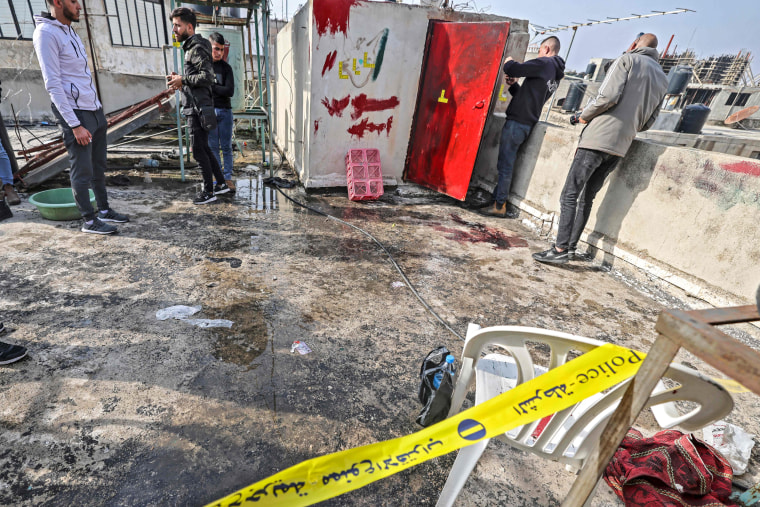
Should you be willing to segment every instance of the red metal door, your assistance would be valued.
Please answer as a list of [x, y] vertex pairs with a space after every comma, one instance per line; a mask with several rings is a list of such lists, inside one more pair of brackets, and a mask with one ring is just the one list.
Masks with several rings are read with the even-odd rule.
[[420, 184], [460, 200], [465, 198], [479, 147], [495, 84], [501, 73], [501, 62], [509, 29], [509, 22], [459, 23], [434, 21], [429, 31], [417, 105], [404, 173], [404, 180]]

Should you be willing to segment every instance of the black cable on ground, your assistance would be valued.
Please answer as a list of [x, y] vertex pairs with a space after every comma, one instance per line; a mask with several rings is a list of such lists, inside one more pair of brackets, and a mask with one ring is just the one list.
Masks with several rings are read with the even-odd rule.
[[422, 297], [414, 287], [402, 269], [385, 246], [370, 233], [359, 227], [300, 202], [292, 198], [283, 192], [280, 187], [290, 188], [295, 185], [290, 182], [281, 178], [266, 178], [264, 183], [277, 189], [280, 194], [295, 204], [313, 212], [350, 227], [360, 232], [372, 240], [388, 257], [390, 261], [402, 277], [406, 284], [424, 307], [430, 313], [449, 331], [461, 340], [465, 340], [462, 336], [449, 326]]

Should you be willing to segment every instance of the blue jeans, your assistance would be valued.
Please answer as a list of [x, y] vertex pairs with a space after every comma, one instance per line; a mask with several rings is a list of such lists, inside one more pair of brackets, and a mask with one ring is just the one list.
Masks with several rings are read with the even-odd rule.
[[13, 178], [12, 169], [9, 157], [7, 153], [4, 148], [2, 143], [0, 143], [0, 188], [7, 184], [13, 184]]
[[527, 138], [532, 130], [532, 126], [524, 124], [511, 120], [507, 120], [503, 128], [501, 135], [497, 164], [498, 176], [498, 182], [494, 192], [494, 198], [495, 202], [502, 204], [506, 202], [508, 197], [513, 175], [514, 164], [517, 154], [519, 148]]
[[225, 180], [231, 180], [233, 172], [232, 130], [233, 126], [233, 115], [231, 109], [223, 109], [215, 108], [217, 120], [217, 127], [209, 132], [209, 146], [221, 168], [222, 162], [219, 155], [220, 147], [223, 155], [223, 173]]

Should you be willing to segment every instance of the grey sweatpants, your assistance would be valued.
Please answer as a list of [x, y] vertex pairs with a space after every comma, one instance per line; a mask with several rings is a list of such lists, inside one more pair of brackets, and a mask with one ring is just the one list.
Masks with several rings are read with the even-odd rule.
[[105, 181], [105, 172], [107, 160], [107, 123], [102, 108], [95, 111], [73, 109], [82, 126], [92, 134], [92, 140], [88, 145], [84, 146], [78, 144], [72, 130], [68, 125], [54, 105], [52, 105], [52, 111], [58, 120], [63, 132], [63, 140], [69, 154], [71, 187], [78, 208], [85, 220], [92, 220], [96, 213], [91, 204], [89, 197], [89, 188], [92, 187], [99, 210], [109, 210]]

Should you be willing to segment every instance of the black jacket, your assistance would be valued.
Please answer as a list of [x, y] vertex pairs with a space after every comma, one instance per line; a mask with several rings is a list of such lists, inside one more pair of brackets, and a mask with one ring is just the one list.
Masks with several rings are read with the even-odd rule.
[[216, 79], [212, 87], [213, 102], [215, 108], [224, 109], [231, 109], [231, 98], [234, 94], [234, 78], [231, 66], [223, 60], [213, 62], [213, 65]]
[[505, 74], [511, 77], [526, 77], [521, 86], [516, 83], [510, 87], [509, 91], [513, 97], [506, 112], [507, 118], [532, 127], [538, 120], [542, 109], [546, 101], [557, 88], [560, 80], [564, 77], [565, 62], [560, 56], [534, 58], [523, 63], [511, 61], [505, 63], [503, 69]]
[[194, 114], [194, 106], [199, 108], [213, 105], [211, 86], [214, 82], [214, 69], [210, 42], [198, 33], [183, 42], [182, 46], [185, 53], [185, 72], [182, 77], [182, 111], [184, 115]]

